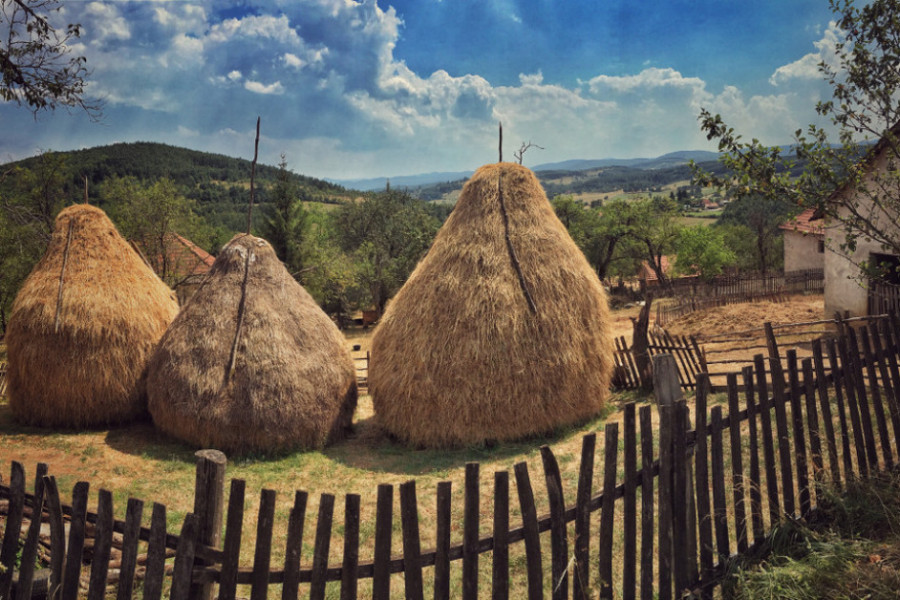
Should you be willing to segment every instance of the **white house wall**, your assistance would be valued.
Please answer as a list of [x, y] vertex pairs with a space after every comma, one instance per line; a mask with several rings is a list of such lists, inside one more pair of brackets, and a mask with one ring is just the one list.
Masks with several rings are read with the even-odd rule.
[[825, 265], [825, 254], [819, 251], [819, 244], [823, 237], [820, 236], [793, 231], [785, 231], [783, 236], [784, 242], [784, 272], [817, 269], [823, 269]]

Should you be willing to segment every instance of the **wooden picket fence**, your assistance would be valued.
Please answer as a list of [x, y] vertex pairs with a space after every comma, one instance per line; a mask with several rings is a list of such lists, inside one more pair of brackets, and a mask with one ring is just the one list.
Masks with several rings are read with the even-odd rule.
[[[697, 376], [707, 370], [704, 353], [693, 336], [674, 335], [660, 328], [655, 331], [648, 331], [648, 353], [651, 357], [663, 354], [672, 354], [676, 360], [678, 380], [683, 390], [695, 390], [697, 383]], [[623, 335], [615, 338], [614, 367], [612, 386], [618, 389], [637, 389], [641, 387], [641, 380], [632, 349]]]
[[871, 282], [868, 297], [868, 306], [869, 314], [880, 314], [893, 311], [900, 312], [900, 285], [894, 285], [876, 282]]
[[[652, 406], [625, 405], [622, 423], [606, 423], [600, 457], [596, 462], [597, 435], [583, 437], [576, 492], [565, 494], [558, 461], [548, 446], [540, 448], [547, 513], [538, 515], [535, 488], [526, 462], [513, 466], [518, 511], [511, 511], [510, 472], [503, 470], [493, 473], [491, 534], [481, 535], [481, 475], [478, 463], [466, 464], [461, 535], [453, 535], [450, 482], [437, 484], [436, 546], [422, 549], [415, 480], [399, 485], [399, 527], [395, 527], [393, 485], [378, 485], [373, 556], [365, 561], [360, 555], [360, 496], [349, 493], [344, 499], [343, 546], [340, 562], [329, 563], [336, 497], [322, 493], [312, 534], [313, 559], [300, 565], [306, 531], [308, 494], [296, 492], [290, 512], [283, 565], [271, 564], [276, 493], [261, 491], [253, 565], [240, 564], [245, 482], [232, 479], [227, 507], [224, 501], [225, 459], [215, 451], [198, 452], [195, 508], [175, 536], [166, 530], [165, 507], [154, 503], [149, 527], [142, 526], [143, 502], [129, 500], [124, 521], [113, 519], [112, 494], [99, 490], [96, 513], [88, 513], [88, 484], [75, 484], [72, 505], [62, 505], [54, 478], [39, 467], [33, 493], [26, 493], [24, 468], [14, 462], [9, 484], [0, 486], [0, 497], [10, 500], [0, 559], [0, 597], [7, 599], [15, 578], [16, 598], [30, 597], [35, 579], [33, 565], [40, 518], [26, 525], [20, 567], [14, 567], [24, 516], [44, 513], [50, 528], [51, 565], [45, 581], [63, 600], [78, 596], [87, 523], [96, 530], [85, 596], [98, 600], [114, 593], [117, 598], [213, 598], [234, 600], [240, 585], [248, 585], [251, 600], [269, 597], [323, 599], [327, 592], [356, 599], [362, 581], [370, 580], [371, 598], [423, 598], [429, 586], [435, 598], [450, 598], [452, 573], [461, 578], [461, 597], [612, 598], [670, 599], [690, 594], [708, 598], [734, 563], [765, 548], [767, 536], [783, 519], [809, 517], [823, 498], [826, 485], [839, 488], [848, 481], [893, 468], [900, 459], [900, 329], [896, 318], [874, 321], [857, 331], [847, 325], [839, 337], [813, 341], [813, 357], [799, 360], [795, 351], [754, 359], [754, 364], [729, 375], [726, 395], [712, 403], [706, 374], [698, 373], [693, 415], [682, 398], [675, 357], [666, 353], [653, 358], [658, 420]], [[108, 589], [109, 553], [114, 537], [121, 550], [116, 588]], [[395, 528], [402, 539], [402, 555], [390, 555]], [[480, 569], [482, 557], [490, 559], [490, 569]], [[390, 575], [402, 574], [402, 590]], [[134, 584], [139, 563], [143, 584]], [[69, 520], [68, 541], [64, 535], [64, 520]]]

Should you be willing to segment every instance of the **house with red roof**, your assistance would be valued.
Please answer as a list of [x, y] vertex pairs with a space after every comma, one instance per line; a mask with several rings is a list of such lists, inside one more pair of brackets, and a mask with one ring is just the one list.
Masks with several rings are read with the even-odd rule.
[[186, 238], [176, 233], [167, 233], [162, 244], [147, 241], [137, 242], [132, 241], [132, 245], [163, 281], [175, 290], [179, 304], [183, 305], [193, 294], [213, 264], [215, 258], [210, 254]]
[[783, 231], [784, 249], [784, 271], [789, 272], [805, 270], [817, 270], [824, 269], [825, 263], [825, 221], [821, 212], [814, 208], [809, 208], [782, 224], [779, 228]]

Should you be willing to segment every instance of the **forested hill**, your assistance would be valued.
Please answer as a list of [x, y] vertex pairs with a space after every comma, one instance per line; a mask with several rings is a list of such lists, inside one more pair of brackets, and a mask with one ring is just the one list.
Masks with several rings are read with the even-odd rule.
[[[173, 181], [181, 194], [196, 201], [198, 211], [211, 225], [232, 231], [239, 231], [245, 228], [252, 161], [157, 143], [138, 142], [116, 144], [74, 151], [52, 153], [53, 160], [38, 156], [0, 166], [0, 173], [16, 167], [35, 172], [41, 171], [45, 163], [60, 164], [64, 173], [66, 194], [71, 202], [83, 198], [84, 176], [88, 181], [88, 193], [91, 203], [96, 201], [103, 182], [118, 177], [134, 177], [148, 184], [166, 178]], [[357, 193], [323, 180], [287, 172], [300, 200], [313, 202], [334, 203], [355, 197]], [[270, 190], [278, 179], [279, 167], [257, 164], [255, 201], [266, 205]], [[3, 187], [15, 185], [15, 177], [6, 177]], [[0, 196], [6, 190], [0, 188]]]

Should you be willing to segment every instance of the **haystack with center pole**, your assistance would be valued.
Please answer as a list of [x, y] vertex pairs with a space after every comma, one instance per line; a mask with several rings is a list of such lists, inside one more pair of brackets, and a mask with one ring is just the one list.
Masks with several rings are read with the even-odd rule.
[[378, 422], [395, 437], [419, 447], [448, 447], [522, 438], [588, 419], [600, 412], [607, 396], [614, 361], [607, 299], [600, 281], [555, 214], [533, 172], [513, 163], [500, 163], [480, 168], [465, 186], [455, 208], [425, 256], [387, 309], [372, 339], [369, 385]]
[[58, 215], [47, 251], [26, 280], [13, 305], [6, 338], [8, 350], [8, 392], [11, 410], [19, 420], [32, 425], [78, 428], [107, 425], [131, 420], [146, 414], [145, 377], [148, 357], [179, 309], [173, 292], [159, 279], [117, 231], [102, 209], [84, 204], [67, 207]]
[[170, 327], [150, 361], [148, 384], [149, 410], [158, 428], [195, 446], [214, 448], [233, 454], [276, 453], [301, 449], [315, 449], [342, 437], [350, 427], [357, 397], [355, 369], [342, 334], [306, 291], [291, 277], [266, 240], [240, 233], [222, 249], [203, 283]]

